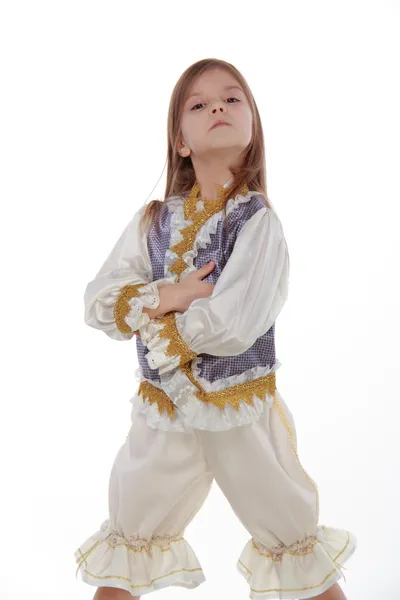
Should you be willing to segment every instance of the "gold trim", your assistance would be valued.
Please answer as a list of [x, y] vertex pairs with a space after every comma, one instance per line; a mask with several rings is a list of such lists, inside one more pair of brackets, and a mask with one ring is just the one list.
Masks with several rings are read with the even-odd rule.
[[319, 498], [318, 487], [314, 481], [306, 471], [302, 465], [299, 458], [297, 450], [297, 446], [295, 436], [291, 428], [285, 413], [283, 406], [278, 399], [277, 394], [274, 394], [274, 400], [273, 405], [277, 412], [288, 434], [291, 443], [292, 449], [298, 462], [301, 469], [308, 479], [315, 492], [316, 496], [316, 520], [318, 523], [319, 517]]
[[[187, 269], [187, 265], [182, 257], [184, 253], [192, 249], [197, 235], [201, 228], [211, 216], [222, 210], [225, 204], [226, 194], [226, 189], [221, 185], [217, 184], [217, 200], [211, 200], [198, 196], [200, 189], [200, 185], [196, 181], [184, 203], [184, 216], [185, 220], [191, 220], [192, 224], [180, 230], [179, 231], [183, 238], [182, 240], [170, 248], [171, 251], [177, 254], [177, 258], [169, 267], [169, 271], [178, 275], [178, 277]], [[203, 201], [204, 210], [196, 211], [196, 205], [199, 200]], [[249, 191], [246, 184], [242, 187], [241, 194], [246, 195]]]
[[181, 533], [173, 534], [175, 535], [166, 534], [162, 535], [158, 534], [152, 536], [150, 539], [142, 538], [138, 535], [132, 535], [129, 539], [114, 529], [107, 537], [105, 541], [110, 547], [114, 548], [122, 545], [126, 546], [129, 552], [141, 552], [145, 551], [150, 552], [152, 547], [157, 547], [164, 551], [168, 550], [171, 543], [181, 541], [184, 539]]
[[147, 284], [144, 283], [136, 285], [129, 285], [122, 287], [118, 295], [115, 303], [113, 312], [116, 325], [119, 330], [123, 333], [131, 333], [132, 331], [131, 327], [127, 325], [125, 321], [125, 317], [130, 313], [131, 308], [128, 302], [131, 298], [139, 296], [139, 289]]
[[266, 375], [255, 379], [230, 386], [227, 388], [213, 392], [207, 392], [195, 378], [191, 370], [191, 366], [188, 364], [183, 367], [183, 370], [189, 379], [199, 390], [195, 395], [201, 401], [218, 406], [222, 410], [228, 405], [232, 406], [235, 410], [239, 410], [241, 401], [245, 402], [250, 406], [254, 406], [254, 400], [253, 395], [255, 395], [261, 400], [265, 400], [266, 392], [275, 397], [276, 385], [276, 372], [269, 373]]
[[[254, 394], [262, 401], [265, 401], [266, 394], [275, 395], [276, 385], [276, 373], [273, 372], [253, 380], [234, 385], [224, 389], [213, 392], [206, 392], [192, 374], [190, 364], [186, 364], [181, 368], [190, 380], [199, 390], [193, 393], [199, 400], [207, 404], [211, 404], [216, 406], [222, 410], [228, 405], [232, 406], [235, 410], [239, 410], [241, 401], [245, 402], [250, 406], [254, 406]], [[146, 388], [149, 394], [154, 394], [153, 402], [157, 402], [160, 390], [146, 380]], [[176, 408], [171, 399], [165, 393], [165, 395], [173, 405]], [[164, 399], [161, 397], [161, 410], [163, 406]], [[172, 417], [168, 412], [169, 404], [167, 404], [166, 411], [172, 419]]]
[[320, 543], [316, 536], [309, 535], [302, 540], [298, 540], [289, 546], [287, 546], [282, 542], [270, 549], [263, 544], [257, 541], [253, 537], [252, 542], [252, 546], [259, 554], [276, 562], [281, 562], [284, 555], [297, 556], [303, 556], [311, 554], [314, 552], [314, 546], [318, 543]]
[[[159, 548], [162, 552], [166, 552], [171, 549], [168, 547], [164, 547], [159, 544], [155, 543], [150, 543], [148, 548], [144, 548], [138, 549], [130, 548], [127, 543], [123, 542], [112, 544], [106, 539], [102, 541], [104, 541], [110, 548], [114, 548], [120, 546], [126, 546], [127, 552], [134, 553], [140, 553], [145, 551], [151, 553], [151, 547], [155, 547]], [[83, 554], [79, 548], [78, 551], [81, 555], [80, 559], [76, 559], [76, 562], [81, 566], [85, 562], [87, 565], [87, 557], [91, 554], [93, 550], [88, 551], [86, 554]], [[169, 544], [175, 542], [185, 541], [183, 537], [178, 538], [170, 541]], [[101, 542], [97, 542], [95, 546], [96, 547]]]
[[196, 568], [194, 569], [182, 569], [176, 570], [162, 576], [150, 580], [150, 584], [138, 584], [134, 585], [130, 583], [130, 580], [131, 579], [125, 577], [116, 575], [102, 576], [93, 574], [86, 569], [83, 571], [88, 575], [96, 579], [115, 579], [129, 582], [130, 584], [129, 587], [132, 589], [147, 587], [152, 587], [153, 583], [159, 580], [165, 579], [170, 576], [179, 573], [187, 572], [186, 573], [200, 572], [204, 573], [202, 568]]
[[314, 545], [320, 543], [315, 535], [305, 536], [304, 540], [298, 540], [289, 546], [287, 546], [282, 542], [272, 548], [268, 548], [260, 542], [258, 542], [253, 538], [252, 540], [253, 548], [262, 556], [269, 558], [275, 562], [281, 562], [285, 554], [292, 556], [305, 556], [314, 552]]
[[163, 328], [159, 333], [160, 338], [169, 340], [168, 346], [165, 352], [167, 356], [179, 356], [180, 358], [179, 366], [182, 367], [187, 363], [193, 360], [198, 355], [192, 351], [182, 338], [179, 332], [176, 324], [175, 313], [174, 311], [169, 311], [164, 316], [157, 318], [156, 322], [162, 324]]
[[[251, 587], [250, 588], [251, 591], [256, 593], [285, 592], [296, 592], [310, 590], [318, 588], [322, 586], [336, 571], [334, 568], [325, 578], [321, 583], [313, 586], [308, 586], [301, 588], [275, 588], [259, 590]], [[239, 559], [238, 563], [252, 576], [253, 574]]]
[[77, 557], [76, 562], [79, 563], [78, 566], [76, 573], [77, 574], [82, 564], [85, 563], [87, 567], [87, 560], [86, 560], [90, 555], [102, 542], [101, 540], [98, 540], [88, 550], [84, 553], [83, 554], [80, 548], [78, 548], [77, 553], [81, 555], [79, 559]]
[[176, 407], [172, 401], [166, 393], [162, 389], [158, 388], [147, 381], [142, 381], [139, 386], [137, 393], [142, 395], [142, 400], [147, 399], [151, 405], [155, 403], [157, 404], [159, 413], [161, 415], [165, 412], [172, 421], [176, 410]]
[[[137, 549], [127, 547], [126, 543], [122, 542], [114, 544], [110, 544], [108, 541], [107, 543], [111, 549], [120, 546], [126, 546], [128, 552], [133, 553], [140, 553], [145, 551], [150, 553], [151, 555], [151, 549], [155, 547], [160, 549], [162, 552], [166, 552], [170, 550], [170, 548], [168, 547], [164, 547], [159, 544], [155, 543], [149, 544], [151, 545], [147, 548]], [[178, 542], [184, 540], [183, 536], [182, 538], [176, 539], [177, 540], [173, 540], [169, 543], [175, 542]]]
[[[333, 559], [335, 563], [337, 562], [339, 557], [344, 553], [350, 543], [350, 534], [351, 533], [347, 532], [348, 539], [346, 544], [340, 553]], [[326, 528], [324, 527], [323, 527], [324, 529]]]

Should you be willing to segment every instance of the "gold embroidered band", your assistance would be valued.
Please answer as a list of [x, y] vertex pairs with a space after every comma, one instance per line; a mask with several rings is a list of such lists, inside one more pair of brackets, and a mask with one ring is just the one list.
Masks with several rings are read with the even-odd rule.
[[154, 535], [149, 539], [142, 538], [138, 535], [134, 535], [127, 538], [117, 530], [114, 530], [107, 536], [106, 541], [110, 547], [114, 548], [121, 545], [125, 546], [129, 552], [150, 552], [152, 546], [158, 547], [163, 551], [169, 550], [169, 546], [173, 542], [185, 541], [181, 533], [174, 535], [167, 534], [161, 535]]
[[160, 338], [169, 340], [169, 343], [165, 353], [169, 356], [180, 356], [180, 361], [179, 366], [183, 367], [187, 363], [194, 359], [198, 355], [192, 351], [182, 338], [179, 332], [176, 324], [175, 313], [174, 311], [170, 311], [163, 316], [156, 319], [156, 322], [162, 324], [163, 328], [158, 334]]
[[[254, 395], [264, 402], [267, 393], [274, 397], [276, 386], [276, 372], [270, 373], [265, 376], [249, 381], [234, 385], [218, 391], [212, 392], [206, 392], [199, 382], [195, 380], [191, 371], [190, 365], [186, 365], [183, 369], [190, 380], [199, 390], [194, 395], [201, 401], [207, 404], [212, 404], [223, 410], [228, 406], [232, 406], [235, 410], [239, 410], [241, 400], [250, 406], [254, 406]], [[149, 399], [150, 404], [157, 403], [160, 415], [166, 412], [172, 420], [176, 408], [169, 396], [162, 390], [156, 387], [147, 381], [142, 381], [139, 387], [139, 393], [143, 390], [143, 396]]]
[[159, 413], [161, 415], [165, 412], [172, 421], [175, 413], [176, 408], [174, 404], [170, 398], [162, 389], [158, 388], [147, 381], [142, 381], [139, 386], [137, 394], [141, 394], [143, 401], [148, 400], [151, 405], [155, 403], [157, 404]]
[[[184, 216], [185, 220], [192, 220], [192, 224], [178, 231], [184, 238], [169, 249], [177, 254], [178, 258], [169, 267], [169, 271], [174, 273], [179, 276], [187, 269], [187, 265], [182, 257], [185, 252], [192, 250], [196, 236], [201, 228], [211, 216], [222, 210], [225, 204], [226, 190], [223, 186], [217, 184], [217, 200], [210, 200], [198, 197], [200, 190], [200, 185], [196, 182], [185, 201], [184, 208]], [[246, 195], [250, 189], [245, 184], [241, 191], [241, 195]], [[203, 210], [197, 211], [196, 206], [201, 199], [204, 207]]]
[[213, 404], [222, 410], [228, 405], [232, 406], [235, 410], [239, 410], [241, 400], [250, 406], [254, 406], [254, 395], [258, 397], [260, 400], [264, 400], [267, 393], [274, 397], [276, 388], [276, 373], [273, 372], [261, 377], [255, 379], [230, 386], [227, 388], [213, 392], [207, 392], [194, 377], [191, 369], [191, 365], [188, 364], [183, 367], [184, 372], [190, 380], [200, 391], [194, 393], [198, 399], [206, 403]]
[[285, 554], [293, 556], [303, 556], [312, 553], [315, 545], [319, 542], [316, 536], [308, 535], [302, 540], [296, 541], [288, 547], [282, 542], [270, 549], [252, 538], [252, 545], [261, 555], [271, 559], [275, 562], [281, 562]]
[[128, 285], [123, 287], [120, 291], [117, 297], [116, 301], [114, 305], [114, 317], [117, 328], [123, 333], [131, 333], [132, 331], [131, 327], [126, 323], [125, 318], [130, 312], [131, 308], [128, 302], [131, 298], [139, 296], [139, 289], [148, 284], [142, 283], [144, 284], [132, 285]]

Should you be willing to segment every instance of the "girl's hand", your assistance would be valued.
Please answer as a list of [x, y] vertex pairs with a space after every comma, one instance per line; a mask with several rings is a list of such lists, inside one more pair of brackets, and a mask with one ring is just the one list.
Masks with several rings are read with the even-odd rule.
[[204, 298], [210, 296], [214, 290], [214, 285], [202, 281], [215, 267], [214, 261], [211, 261], [199, 269], [193, 271], [176, 284], [174, 286], [176, 294], [174, 304], [174, 310], [181, 312], [185, 312], [193, 301], [198, 298]]
[[[158, 307], [154, 309], [144, 307], [143, 311], [149, 315], [150, 319], [154, 319], [171, 311], [185, 312], [192, 302], [196, 299], [210, 296], [214, 288], [214, 285], [201, 281], [215, 268], [215, 263], [211, 261], [199, 269], [193, 271], [181, 281], [177, 283], [165, 283], [159, 286], [160, 303]], [[135, 335], [140, 335], [139, 331], [135, 331]]]

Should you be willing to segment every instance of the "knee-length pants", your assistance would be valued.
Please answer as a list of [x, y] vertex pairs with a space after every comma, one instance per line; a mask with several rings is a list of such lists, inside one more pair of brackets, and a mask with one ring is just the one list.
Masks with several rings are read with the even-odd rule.
[[131, 426], [126, 440], [116, 456], [109, 480], [109, 516], [97, 532], [89, 537], [74, 554], [82, 580], [91, 585], [120, 588], [138, 596], [172, 585], [193, 588], [206, 580], [203, 570], [193, 550], [184, 537], [185, 529], [202, 506], [215, 480], [237, 516], [251, 536], [237, 561], [237, 569], [249, 581], [249, 598], [305, 599], [320, 595], [342, 577], [341, 567], [356, 549], [356, 539], [349, 531], [319, 525], [318, 488], [301, 465], [297, 452], [296, 430], [293, 418], [280, 393], [276, 389], [274, 404], [267, 407], [258, 422], [220, 432], [197, 430], [190, 432], [169, 432], [148, 427], [144, 416], [133, 412]]

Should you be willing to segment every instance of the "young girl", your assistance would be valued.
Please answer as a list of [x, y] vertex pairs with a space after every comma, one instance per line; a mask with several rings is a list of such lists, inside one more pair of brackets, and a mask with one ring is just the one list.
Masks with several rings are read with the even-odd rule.
[[132, 419], [128, 436], [115, 458], [109, 481], [109, 518], [74, 553], [84, 582], [97, 587], [94, 599], [128, 600], [168, 586], [195, 587], [206, 580], [201, 565], [183, 534], [206, 499], [214, 478], [251, 537], [237, 561], [237, 568], [249, 584], [251, 598], [344, 600], [344, 595], [337, 582], [342, 576], [341, 567], [355, 551], [356, 539], [346, 530], [319, 525], [318, 488], [299, 462], [294, 420], [276, 386], [275, 322], [288, 296], [289, 256], [281, 222], [266, 197], [264, 143], [258, 109], [246, 81], [235, 67], [221, 60], [209, 59], [197, 62], [184, 72], [173, 90], [168, 119], [168, 168], [165, 201], [153, 201], [137, 210], [95, 278], [88, 284], [85, 294], [85, 322], [116, 340], [130, 340], [136, 335], [140, 383], [132, 401]]

